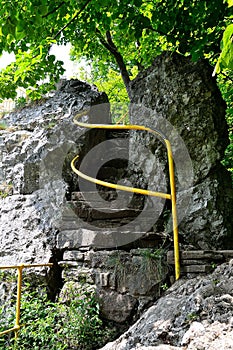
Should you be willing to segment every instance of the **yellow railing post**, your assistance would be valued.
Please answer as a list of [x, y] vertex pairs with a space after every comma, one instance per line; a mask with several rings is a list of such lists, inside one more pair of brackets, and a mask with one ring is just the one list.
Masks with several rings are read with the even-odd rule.
[[20, 312], [21, 300], [22, 282], [22, 276], [24, 265], [22, 264], [17, 267], [18, 276], [17, 283], [17, 293], [16, 310], [15, 328], [15, 336], [16, 340], [18, 336], [18, 331], [20, 328]]
[[0, 266], [0, 270], [3, 269], [17, 269], [18, 276], [17, 277], [17, 291], [16, 310], [15, 323], [14, 327], [11, 328], [4, 331], [0, 332], [0, 336], [7, 334], [11, 332], [15, 332], [15, 339], [17, 339], [18, 335], [18, 331], [19, 331], [21, 327], [20, 322], [20, 308], [21, 304], [22, 284], [22, 279], [23, 269], [26, 268], [33, 268], [46, 266], [50, 267], [54, 265], [51, 263], [46, 263], [44, 264], [23, 264], [11, 266]]
[[172, 211], [173, 229], [174, 252], [175, 268], [175, 276], [176, 280], [179, 279], [180, 275], [180, 269], [179, 248], [178, 227], [177, 213], [176, 202], [175, 177], [174, 172], [174, 166], [172, 152], [171, 145], [170, 143], [166, 138], [165, 141], [167, 147], [168, 155], [169, 175], [170, 182], [171, 196]]

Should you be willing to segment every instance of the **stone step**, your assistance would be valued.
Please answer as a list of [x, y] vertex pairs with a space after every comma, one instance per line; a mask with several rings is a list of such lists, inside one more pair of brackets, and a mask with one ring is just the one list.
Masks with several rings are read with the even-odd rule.
[[130, 130], [123, 130], [120, 129], [116, 130], [108, 130], [106, 131], [107, 137], [108, 139], [121, 138], [125, 138], [125, 139], [129, 138], [130, 132]]
[[[97, 230], [101, 228], [104, 229], [113, 229], [118, 227], [122, 227], [122, 230], [124, 230], [124, 226], [128, 224], [134, 227], [134, 217], [129, 217], [121, 218], [123, 217], [114, 218], [110, 217], [109, 219], [103, 218], [105, 219], [94, 219], [91, 215], [87, 217], [80, 217], [71, 214], [69, 215], [70, 214], [66, 215], [65, 213], [59, 223], [59, 230], [71, 230], [69, 231], [75, 230], [80, 227], [85, 227], [85, 223], [91, 225], [93, 229], [96, 228]], [[136, 225], [142, 228], [141, 231], [144, 232], [143, 227], [145, 227], [148, 220], [148, 219], [149, 218], [145, 217], [142, 219], [140, 219], [140, 223]], [[104, 217], [104, 215], [101, 216]], [[103, 214], [105, 213], [100, 213]], [[129, 226], [128, 229], [129, 231]]]
[[[193, 261], [199, 261], [199, 265], [201, 260], [202, 261], [207, 261], [205, 260], [212, 261], [219, 261], [223, 260], [223, 261], [228, 259], [233, 258], [233, 250], [220, 250], [216, 251], [200, 250], [197, 250], [193, 251], [180, 251], [180, 260], [183, 265], [189, 265], [193, 264]], [[172, 251], [168, 251], [167, 256], [167, 262], [170, 264], [174, 264], [174, 252]]]
[[96, 228], [93, 230], [82, 228], [77, 228], [74, 230], [62, 230], [57, 234], [56, 241], [56, 246], [60, 249], [67, 249], [65, 250], [74, 249], [78, 249], [83, 248], [87, 250], [91, 248], [96, 248], [100, 249], [109, 248], [115, 249], [115, 248], [124, 246], [139, 239], [141, 239], [144, 234], [147, 234], [140, 231], [139, 232], [135, 232], [124, 230], [104, 229], [106, 230]]
[[154, 215], [155, 209], [151, 203], [147, 204], [146, 210], [139, 216], [142, 212], [144, 208], [144, 196], [129, 193], [106, 188], [106, 190], [102, 188], [99, 190], [84, 192], [77, 191], [71, 193], [71, 200], [67, 202], [63, 210], [62, 217], [57, 224], [58, 231], [57, 240], [57, 246], [62, 249], [66, 248], [71, 249], [83, 248], [88, 250], [91, 247], [106, 247], [113, 248], [122, 246], [139, 247], [154, 247], [162, 242], [165, 236], [161, 233], [145, 232], [145, 227], [148, 227], [148, 222], [151, 222], [151, 215]]
[[[180, 261], [181, 273], [189, 273], [193, 274], [200, 273], [208, 273], [212, 271], [216, 263], [222, 263], [232, 258], [233, 258], [233, 250], [220, 250], [216, 251], [212, 250], [211, 251], [205, 250], [197, 250], [195, 251], [180, 251]], [[175, 264], [174, 259], [174, 251], [168, 251], [167, 256], [167, 263], [173, 265]]]
[[67, 202], [67, 203], [77, 216], [84, 219], [89, 220], [111, 220], [129, 218], [133, 218], [139, 215], [141, 211], [136, 209], [120, 209], [108, 207], [107, 204], [104, 208], [103, 204], [99, 203], [95, 203], [95, 208], [90, 207], [86, 204], [84, 204], [79, 202], [75, 202], [69, 201], [71, 202]]
[[181, 273], [190, 273], [194, 274], [207, 273], [211, 273], [209, 272], [213, 271], [213, 267], [214, 266], [206, 264], [208, 265], [193, 265], [185, 266], [181, 266]]
[[120, 196], [117, 194], [116, 190], [106, 188], [106, 190], [102, 190], [85, 192], [72, 192], [71, 197], [71, 202], [78, 202], [83, 204], [87, 204], [87, 200], [92, 201], [90, 202], [95, 204], [95, 208], [102, 207], [104, 202], [106, 204], [106, 208], [118, 209], [119, 211], [122, 207], [124, 208], [126, 204], [129, 209], [140, 210], [143, 206], [143, 196], [137, 195], [133, 197], [133, 193], [125, 192], [121, 191]]
[[[85, 221], [101, 221], [116, 222], [124, 224], [131, 221], [135, 218], [141, 213], [142, 201], [140, 198], [131, 200], [133, 196], [129, 197], [125, 197], [124, 194], [119, 197], [114, 189], [109, 191], [104, 191], [84, 192], [73, 192], [71, 195], [71, 201], [68, 201], [67, 204], [77, 216]], [[69, 217], [64, 216], [63, 221], [70, 221]], [[127, 207], [128, 201], [131, 207]], [[151, 214], [151, 211], [148, 215], [148, 218]], [[147, 218], [143, 219], [147, 221]]]
[[98, 179], [103, 180], [105, 179], [109, 181], [112, 179], [121, 179], [124, 175], [126, 172], [126, 168], [125, 163], [124, 163], [120, 160], [113, 165], [115, 166], [104, 166], [99, 169], [97, 176]]

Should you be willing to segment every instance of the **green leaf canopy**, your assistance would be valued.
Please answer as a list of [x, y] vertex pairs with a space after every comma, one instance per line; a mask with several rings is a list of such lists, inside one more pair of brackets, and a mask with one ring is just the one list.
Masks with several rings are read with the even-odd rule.
[[[195, 60], [201, 57], [212, 57], [219, 53], [220, 42], [227, 18], [229, 18], [232, 9], [225, 1], [193, 0], [120, 0], [113, 1], [105, 0], [58, 0], [54, 1], [44, 0], [2, 0], [0, 8], [0, 54], [4, 51], [16, 53], [16, 61], [0, 72], [0, 87], [1, 97], [14, 97], [19, 86], [36, 91], [44, 92], [52, 88], [63, 72], [62, 63], [49, 54], [52, 43], [63, 44], [71, 43], [73, 47], [72, 56], [76, 59], [84, 58], [91, 62], [96, 76], [106, 77], [110, 69], [120, 72], [127, 89], [128, 87], [132, 70], [140, 70], [150, 65], [156, 56], [164, 50], [178, 51], [182, 54], [191, 56]], [[43, 85], [37, 82], [45, 79], [49, 82]], [[233, 49], [227, 47], [228, 51]]]

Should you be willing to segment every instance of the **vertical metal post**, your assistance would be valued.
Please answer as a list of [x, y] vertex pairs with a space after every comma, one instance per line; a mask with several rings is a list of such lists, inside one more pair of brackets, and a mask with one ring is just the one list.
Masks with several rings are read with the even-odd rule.
[[22, 277], [23, 269], [26, 268], [38, 267], [47, 266], [53, 266], [53, 264], [52, 263], [48, 263], [46, 264], [25, 264], [9, 266], [0, 266], [0, 270], [3, 269], [17, 269], [18, 276], [17, 281], [17, 292], [16, 309], [15, 326], [2, 332], [0, 332], [0, 336], [7, 334], [11, 332], [15, 332], [15, 338], [16, 340], [18, 336], [18, 332], [21, 328], [20, 323], [20, 313], [21, 301], [22, 281]]
[[174, 251], [175, 269], [175, 276], [176, 280], [178, 280], [180, 276], [180, 267], [179, 248], [178, 227], [177, 213], [176, 202], [175, 180], [174, 170], [174, 166], [172, 152], [170, 143], [166, 138], [165, 141], [168, 153], [169, 176], [170, 181], [171, 195], [172, 212], [173, 228]]
[[18, 276], [17, 283], [17, 294], [16, 311], [15, 328], [15, 339], [17, 339], [18, 335], [18, 331], [20, 328], [20, 312], [21, 300], [22, 282], [22, 273], [24, 266], [23, 264], [22, 264], [17, 267]]

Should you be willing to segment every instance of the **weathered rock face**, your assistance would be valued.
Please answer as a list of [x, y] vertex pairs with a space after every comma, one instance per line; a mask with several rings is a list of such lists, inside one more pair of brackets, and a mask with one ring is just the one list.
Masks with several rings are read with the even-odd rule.
[[[5, 120], [10, 129], [0, 131], [0, 177], [1, 191], [0, 226], [0, 244], [1, 248], [0, 257], [0, 264], [5, 265], [11, 263], [47, 262], [51, 259], [56, 248], [57, 223], [62, 214], [62, 210], [68, 185], [63, 177], [63, 167], [68, 154], [79, 147], [75, 141], [79, 140], [79, 146], [84, 142], [80, 139], [84, 132], [72, 123], [72, 115], [95, 104], [107, 102], [106, 94], [101, 93], [87, 84], [74, 80], [62, 84], [59, 90], [50, 97], [39, 104], [24, 108], [20, 111], [6, 115]], [[98, 118], [99, 122], [109, 122], [107, 113]], [[97, 138], [92, 142], [99, 142]]]
[[230, 262], [219, 266], [211, 275], [204, 277], [200, 277], [190, 280], [181, 280], [175, 283], [152, 307], [148, 309], [138, 321], [124, 334], [117, 340], [106, 345], [102, 350], [119, 350], [156, 349], [160, 350], [167, 349], [194, 350], [199, 349], [210, 349], [214, 350], [223, 349], [233, 349], [232, 341], [233, 333], [233, 320], [232, 316], [233, 308], [233, 301], [232, 292], [233, 284], [232, 259]]
[[[223, 156], [228, 141], [227, 128], [225, 120], [225, 106], [212, 75], [212, 70], [204, 61], [193, 63], [189, 59], [176, 54], [163, 54], [155, 60], [153, 66], [139, 75], [132, 83], [133, 104], [131, 110], [131, 123], [140, 124], [160, 129], [171, 142], [174, 155], [176, 169], [177, 197], [178, 213], [181, 220], [179, 227], [180, 233], [185, 244], [191, 244], [195, 247], [205, 249], [224, 247], [233, 247], [232, 223], [232, 214], [233, 202], [232, 187], [229, 175], [220, 162]], [[161, 155], [161, 150], [156, 151], [158, 145], [152, 138], [145, 135], [133, 136], [132, 162], [145, 165], [145, 172], [150, 180], [150, 185], [155, 188], [161, 180], [161, 172], [156, 172], [157, 161], [152, 167], [153, 157], [158, 157], [162, 165], [162, 171], [166, 169], [164, 159]], [[146, 145], [152, 151], [152, 155], [145, 160], [145, 152], [139, 150]], [[138, 143], [138, 149], [134, 149]]]

